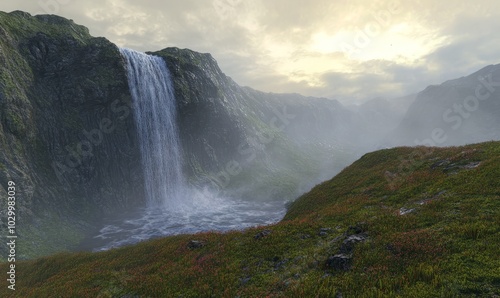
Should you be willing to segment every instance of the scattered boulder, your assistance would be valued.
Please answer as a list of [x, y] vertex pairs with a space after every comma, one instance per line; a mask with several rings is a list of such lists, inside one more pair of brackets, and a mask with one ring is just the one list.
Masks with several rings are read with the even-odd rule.
[[414, 208], [409, 208], [401, 207], [399, 211], [399, 215], [404, 215], [415, 212], [417, 210]]
[[419, 205], [424, 205], [430, 202], [438, 199], [443, 195], [447, 193], [447, 190], [443, 190], [437, 193], [433, 196], [429, 198], [423, 199], [425, 200], [421, 200], [417, 202], [415, 202]]
[[240, 280], [240, 285], [242, 286], [248, 283], [251, 279], [251, 277], [246, 277], [238, 279]]
[[449, 159], [444, 159], [446, 160], [442, 160], [438, 161], [431, 165], [431, 169], [435, 169], [440, 167], [447, 166], [451, 163]]
[[205, 243], [202, 241], [196, 240], [192, 240], [188, 243], [187, 247], [190, 249], [197, 249], [205, 246]]
[[352, 257], [351, 255], [341, 254], [337, 254], [332, 256], [331, 256], [327, 259], [326, 263], [326, 267], [331, 269], [336, 270], [346, 271], [350, 269], [352, 262]]
[[284, 260], [279, 260], [275, 261], [274, 268], [274, 270], [278, 270], [284, 267], [286, 263], [288, 263], [289, 260], [287, 259], [282, 259]]
[[444, 173], [446, 173], [450, 175], [457, 174], [460, 170], [477, 168], [481, 163], [482, 162], [477, 161], [471, 162], [467, 164], [463, 164], [463, 162], [460, 162], [452, 163], [450, 159], [446, 159], [437, 162], [432, 165], [431, 164], [431, 169], [433, 169], [442, 168]]
[[338, 236], [333, 239], [329, 241], [329, 244], [332, 245], [341, 240], [344, 236]]
[[482, 163], [480, 162], [472, 162], [468, 164], [463, 166], [464, 169], [471, 169], [476, 168]]
[[439, 192], [433, 197], [436, 198], [447, 193], [447, 190], [443, 190]]
[[367, 230], [367, 226], [365, 222], [360, 222], [353, 226], [349, 226], [345, 234], [347, 236], [358, 234], [360, 234], [366, 231]]
[[397, 250], [396, 252], [396, 249], [393, 244], [389, 243], [387, 245], [386, 243], [385, 249], [394, 254], [396, 254]]
[[308, 264], [308, 268], [312, 269], [316, 269], [320, 266], [320, 262], [316, 260], [314, 261], [313, 261], [309, 263]]
[[363, 242], [367, 240], [368, 238], [366, 231], [367, 231], [367, 224], [363, 222], [359, 222], [354, 226], [350, 226], [345, 233], [341, 236], [337, 237], [330, 242], [330, 244], [334, 244], [342, 239], [344, 239], [338, 251], [338, 254], [329, 257], [326, 261], [326, 268], [336, 270], [346, 271], [350, 269], [352, 262], [352, 253], [357, 243]]
[[332, 229], [330, 228], [320, 228], [320, 230], [318, 234], [320, 236], [326, 236], [330, 233]]
[[333, 274], [329, 273], [325, 273], [322, 277], [322, 279], [328, 278], [333, 276]]
[[340, 252], [343, 254], [349, 254], [353, 252], [354, 248], [357, 243], [366, 241], [368, 237], [362, 234], [358, 234], [356, 235], [352, 235], [346, 238], [343, 242], [340, 248]]
[[258, 240], [267, 236], [271, 234], [272, 232], [273, 231], [267, 229], [265, 230], [264, 230], [258, 233], [254, 236], [254, 239]]
[[300, 239], [306, 239], [311, 238], [311, 235], [307, 234], [302, 234], [298, 237], [300, 237]]

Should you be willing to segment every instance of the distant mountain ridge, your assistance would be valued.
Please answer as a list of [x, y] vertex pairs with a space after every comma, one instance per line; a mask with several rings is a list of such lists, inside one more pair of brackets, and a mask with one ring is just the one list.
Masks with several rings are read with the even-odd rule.
[[[11, 179], [20, 185], [19, 194], [24, 199], [18, 203], [21, 236], [20, 257], [26, 258], [67, 249], [82, 239], [85, 231], [105, 215], [144, 204], [143, 181], [138, 142], [124, 62], [116, 45], [103, 38], [95, 38], [89, 35], [88, 29], [62, 17], [51, 15], [32, 16], [24, 12], [16, 11], [11, 13], [0, 12], [0, 148], [0, 195], [6, 195], [5, 186]], [[191, 184], [202, 187], [206, 186], [225, 195], [262, 200], [276, 199], [291, 200], [321, 180], [337, 172], [363, 152], [355, 146], [363, 129], [356, 115], [334, 100], [308, 98], [297, 94], [270, 94], [239, 86], [223, 73], [210, 55], [176, 48], [168, 48], [151, 54], [163, 57], [171, 72], [177, 101], [178, 117], [186, 173]], [[3, 213], [8, 209], [0, 206]]]
[[440, 146], [459, 145], [500, 139], [500, 64], [487, 66], [468, 76], [448, 81], [440, 85], [430, 86], [418, 94], [415, 101], [409, 108], [395, 134], [394, 138], [402, 143], [410, 145], [419, 145]]
[[[29, 258], [72, 248], [102, 216], [143, 205], [144, 201], [139, 149], [124, 61], [117, 46], [106, 39], [91, 37], [88, 29], [62, 17], [51, 15], [32, 16], [24, 12], [17, 11], [10, 13], [0, 13], [0, 196], [5, 196], [7, 181], [13, 180], [20, 185], [19, 194], [23, 199], [19, 204], [21, 232], [20, 258]], [[190, 185], [209, 188], [224, 195], [253, 200], [292, 200], [322, 180], [328, 179], [363, 154], [380, 146], [411, 144], [415, 139], [444, 138], [433, 129], [460, 123], [455, 112], [448, 114], [448, 122], [441, 123], [442, 116], [457, 100], [463, 104], [473, 104], [463, 101], [481, 85], [480, 96], [490, 87], [494, 89], [489, 100], [480, 101], [474, 115], [461, 121], [460, 129], [447, 131], [447, 143], [462, 140], [473, 141], [488, 138], [498, 139], [498, 88], [495, 82], [500, 81], [498, 66], [490, 66], [478, 73], [492, 82], [488, 85], [471, 76], [456, 80], [460, 84], [447, 83], [421, 91], [394, 134], [400, 118], [401, 108], [376, 100], [353, 110], [332, 99], [307, 97], [297, 94], [281, 94], [267, 93], [240, 86], [223, 73], [211, 55], [199, 53], [187, 49], [168, 48], [148, 54], [159, 56], [165, 60], [172, 75], [176, 98], [185, 172]], [[474, 128], [484, 133], [474, 139]], [[2, 218], [7, 209], [1, 205]], [[7, 248], [0, 245], [0, 253]], [[6, 232], [4, 223], [0, 232]]]

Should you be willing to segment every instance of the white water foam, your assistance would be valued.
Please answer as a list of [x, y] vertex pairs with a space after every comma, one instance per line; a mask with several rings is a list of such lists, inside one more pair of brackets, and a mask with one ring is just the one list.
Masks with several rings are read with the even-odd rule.
[[223, 199], [211, 197], [204, 192], [197, 195], [205, 197], [197, 207], [185, 212], [173, 212], [156, 208], [146, 208], [125, 215], [126, 220], [118, 219], [109, 221], [90, 242], [92, 242], [93, 251], [102, 251], [114, 248], [137, 243], [146, 240], [165, 236], [181, 234], [189, 234], [207, 231], [214, 231], [223, 232], [233, 230], [240, 230], [254, 226], [267, 225], [275, 223], [282, 219], [285, 214], [285, 203], [281, 201], [267, 202], [260, 202], [240, 201], [232, 199]]
[[254, 226], [272, 224], [282, 219], [285, 213], [285, 203], [281, 201], [267, 202], [253, 202], [219, 197], [207, 190], [199, 190], [188, 187], [183, 177], [180, 144], [176, 122], [176, 109], [170, 73], [162, 58], [148, 55], [127, 49], [119, 49], [127, 62], [128, 78], [134, 106], [134, 114], [141, 144], [141, 160], [144, 172], [145, 192], [147, 207], [124, 214], [117, 215], [113, 218], [104, 220], [104, 225], [95, 236], [82, 244], [82, 248], [100, 251], [131, 244], [154, 238], [171, 235], [209, 231], [220, 231], [239, 230]]

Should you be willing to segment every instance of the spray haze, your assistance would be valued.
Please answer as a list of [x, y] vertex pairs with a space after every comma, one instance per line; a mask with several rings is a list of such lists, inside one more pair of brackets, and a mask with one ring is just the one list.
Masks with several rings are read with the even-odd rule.
[[[421, 145], [414, 140], [422, 139], [425, 145], [443, 146], [449, 143], [457, 144], [498, 138], [498, 66], [488, 67], [468, 77], [446, 82], [438, 86], [432, 86], [415, 95], [396, 98], [376, 98], [359, 105], [346, 106], [337, 101], [324, 98], [305, 97], [297, 94], [268, 94], [247, 88], [242, 89], [227, 78], [217, 81], [218, 97], [209, 99], [218, 104], [217, 117], [228, 111], [230, 121], [221, 126], [216, 125], [206, 134], [199, 135], [203, 147], [193, 147], [209, 155], [214, 166], [223, 169], [205, 176], [219, 179], [216, 190], [196, 181], [196, 176], [191, 177], [182, 171], [186, 165], [182, 157], [190, 147], [181, 147], [182, 137], [179, 132], [172, 77], [163, 57], [149, 55], [121, 48], [121, 53], [127, 62], [129, 86], [132, 97], [143, 168], [147, 209], [133, 210], [124, 217], [104, 225], [97, 236], [102, 242], [93, 244], [96, 250], [103, 250], [161, 236], [210, 230], [224, 231], [275, 222], [284, 216], [284, 201], [293, 200], [319, 182], [330, 178], [365, 153], [382, 148], [403, 145]], [[235, 122], [244, 147], [223, 147], [227, 152], [236, 151], [236, 155], [224, 164], [212, 147], [230, 131], [226, 124]], [[213, 73], [223, 73], [214, 65], [202, 65], [196, 56], [192, 56], [194, 63], [191, 67], [199, 67], [201, 72], [193, 77], [197, 85], [202, 73], [213, 79]], [[479, 88], [479, 99], [472, 97]], [[218, 136], [213, 141], [207, 136]], [[232, 85], [233, 89], [227, 88], [225, 84]], [[282, 124], [278, 119], [286, 119]]]

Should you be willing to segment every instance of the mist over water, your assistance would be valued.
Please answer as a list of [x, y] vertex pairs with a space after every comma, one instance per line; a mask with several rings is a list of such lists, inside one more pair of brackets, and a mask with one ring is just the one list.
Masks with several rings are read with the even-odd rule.
[[188, 185], [182, 171], [182, 155], [176, 117], [176, 105], [170, 73], [162, 58], [126, 49], [119, 49], [126, 61], [129, 86], [132, 97], [135, 118], [138, 134], [144, 178], [146, 204], [144, 208], [117, 215], [103, 220], [104, 224], [93, 237], [84, 241], [81, 247], [87, 250], [100, 251], [163, 236], [204, 231], [222, 231], [237, 230], [259, 225], [267, 225], [281, 220], [285, 214], [285, 202], [277, 200], [265, 203], [240, 200], [236, 198], [225, 198], [214, 192], [207, 189], [197, 189]]
[[128, 213], [120, 215], [120, 217], [106, 220], [106, 225], [100, 229], [98, 233], [86, 243], [86, 248], [95, 251], [101, 251], [113, 248], [137, 243], [146, 240], [171, 235], [194, 233], [208, 231], [214, 231], [223, 232], [242, 229], [255, 226], [272, 224], [282, 219], [285, 214], [285, 209], [282, 201], [260, 202], [255, 202], [232, 199], [218, 198], [209, 193], [198, 192], [194, 200], [198, 202], [197, 206], [181, 212], [155, 208], [146, 208], [138, 210], [132, 210]]
[[[218, 193], [214, 190], [196, 188], [188, 184], [182, 171], [183, 163], [176, 117], [176, 105], [170, 73], [165, 62], [162, 58], [126, 49], [119, 49], [126, 62], [129, 85], [132, 98], [144, 176], [145, 207], [104, 219], [102, 224], [93, 236], [81, 245], [86, 250], [100, 251], [163, 236], [204, 231], [220, 231], [237, 230], [259, 225], [267, 225], [281, 220], [285, 214], [285, 202], [278, 199], [262, 202], [262, 198], [252, 197], [256, 186], [244, 183], [231, 195]], [[448, 82], [439, 86], [429, 88], [418, 94], [400, 98], [398, 102], [382, 99], [374, 99], [360, 106], [346, 108], [339, 104], [332, 105], [317, 101], [313, 107], [301, 106], [293, 111], [293, 101], [286, 101], [294, 118], [283, 133], [300, 149], [306, 163], [319, 164], [317, 177], [304, 177], [293, 183], [304, 185], [298, 192], [305, 192], [317, 182], [330, 178], [343, 168], [367, 152], [383, 148], [406, 144], [413, 145], [416, 139], [428, 141], [441, 131], [442, 138], [454, 143], [467, 142], [467, 131], [472, 131], [476, 122], [497, 132], [498, 120], [481, 123], [484, 113], [498, 110], [498, 103], [492, 100], [480, 102], [476, 111], [470, 112], [470, 119], [460, 119], [460, 128], [454, 130], [442, 115], [454, 107], [457, 102], [463, 104], [469, 93], [452, 94], [446, 98], [442, 96], [450, 87]], [[485, 70], [457, 81], [462, 85], [476, 87], [479, 78], [489, 73]], [[273, 159], [271, 164], [277, 168], [287, 169], [291, 159], [287, 159], [285, 154], [282, 159]], [[500, 82], [498, 71], [494, 71], [491, 78], [495, 82]], [[269, 187], [260, 193], [272, 193], [274, 185], [272, 180]], [[475, 133], [474, 140], [486, 137], [481, 133]], [[491, 97], [498, 98], [498, 92], [492, 92]], [[421, 116], [421, 111], [428, 111], [425, 118]], [[235, 195], [240, 191], [251, 196]], [[442, 146], [449, 143], [435, 143]]]

